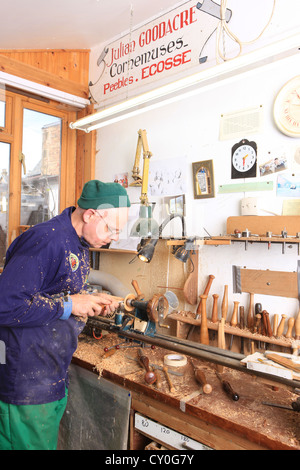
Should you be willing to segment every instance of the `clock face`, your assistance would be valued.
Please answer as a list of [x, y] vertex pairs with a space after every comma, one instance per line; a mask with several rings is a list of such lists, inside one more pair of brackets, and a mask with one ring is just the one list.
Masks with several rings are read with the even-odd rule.
[[241, 178], [256, 177], [257, 159], [257, 146], [255, 142], [250, 142], [245, 139], [240, 142], [236, 144], [232, 147], [232, 178]]
[[256, 162], [256, 153], [254, 150], [252, 146], [248, 145], [245, 144], [238, 147], [233, 154], [232, 161], [233, 167], [238, 171], [242, 173], [248, 172], [255, 164]]
[[297, 76], [285, 84], [278, 94], [275, 100], [274, 107], [274, 118], [277, 125], [280, 131], [289, 136], [294, 137], [300, 137], [300, 76]]

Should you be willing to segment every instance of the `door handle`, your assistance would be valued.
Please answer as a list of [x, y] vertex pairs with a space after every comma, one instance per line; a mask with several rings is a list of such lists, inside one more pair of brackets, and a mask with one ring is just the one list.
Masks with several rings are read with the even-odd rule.
[[22, 152], [21, 150], [19, 153], [19, 160], [23, 167], [24, 175], [26, 175], [26, 171], [25, 156]]

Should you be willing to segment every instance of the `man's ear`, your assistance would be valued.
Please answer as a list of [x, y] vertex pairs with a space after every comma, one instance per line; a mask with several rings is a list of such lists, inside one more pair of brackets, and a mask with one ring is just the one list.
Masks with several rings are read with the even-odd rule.
[[84, 223], [89, 223], [93, 217], [96, 217], [95, 210], [91, 209], [88, 209], [83, 212], [83, 216], [82, 216]]

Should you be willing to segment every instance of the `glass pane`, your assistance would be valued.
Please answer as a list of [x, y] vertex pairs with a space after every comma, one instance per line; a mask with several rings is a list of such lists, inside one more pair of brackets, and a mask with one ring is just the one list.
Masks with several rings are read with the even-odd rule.
[[0, 127], [5, 127], [5, 103], [4, 101], [0, 101]]
[[21, 225], [34, 225], [49, 219], [59, 214], [59, 199], [61, 148], [61, 119], [54, 116], [27, 109], [24, 110], [23, 131], [23, 166], [22, 181], [21, 204], [21, 214], [20, 221]]
[[4, 261], [6, 250], [8, 245], [7, 241], [8, 227], [8, 215], [9, 193], [9, 174], [10, 152], [10, 144], [0, 142], [0, 267], [4, 267]]

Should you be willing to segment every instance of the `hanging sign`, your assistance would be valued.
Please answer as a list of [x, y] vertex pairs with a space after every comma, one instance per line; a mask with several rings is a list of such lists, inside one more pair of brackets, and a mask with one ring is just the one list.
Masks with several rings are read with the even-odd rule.
[[[182, 76], [192, 69], [199, 71], [199, 67], [207, 60], [207, 56], [203, 53], [207, 42], [219, 24], [220, 18], [220, 6], [211, 0], [204, 0], [200, 2], [189, 1], [148, 23], [136, 29], [107, 45], [104, 49], [97, 62], [100, 78], [95, 80], [95, 85], [91, 84], [91, 92], [94, 99], [101, 107], [135, 95], [146, 89], [157, 87], [159, 81], [165, 84], [174, 79], [175, 74]], [[226, 10], [226, 21], [230, 20], [232, 11]]]

